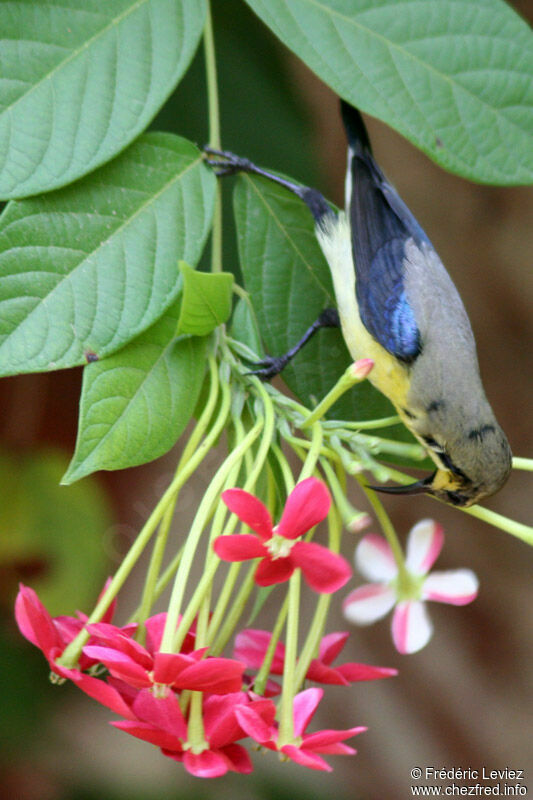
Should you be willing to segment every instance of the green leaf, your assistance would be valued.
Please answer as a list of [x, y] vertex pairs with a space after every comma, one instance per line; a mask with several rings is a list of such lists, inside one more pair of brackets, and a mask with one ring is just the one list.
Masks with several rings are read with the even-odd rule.
[[32, 195], [65, 185], [90, 172], [120, 152], [142, 132], [172, 91], [187, 68], [200, 39], [206, 12], [206, 0], [67, 0], [57, 5], [48, 0], [12, 0], [0, 4], [0, 29], [2, 33], [2, 74], [0, 80], [0, 198], [5, 199]]
[[145, 463], [162, 455], [173, 446], [192, 415], [200, 391], [205, 369], [206, 338], [184, 336], [176, 337], [179, 304], [178, 300], [157, 323], [120, 351], [104, 361], [91, 363], [85, 367], [81, 399], [78, 437], [75, 453], [62, 482], [68, 484], [94, 471], [121, 469]]
[[232, 338], [248, 347], [260, 360], [264, 355], [257, 319], [254, 310], [248, 297], [244, 298], [240, 297], [236, 304], [232, 317], [230, 333]]
[[228, 319], [231, 311], [232, 291], [234, 280], [233, 274], [225, 272], [215, 273], [209, 273], [197, 272], [186, 263], [182, 261], [179, 266], [183, 279], [183, 296], [178, 326], [178, 331], [199, 336], [206, 335]]
[[26, 568], [31, 576], [31, 584], [52, 614], [72, 613], [77, 609], [90, 611], [104, 583], [110, 554], [104, 546], [112, 524], [111, 510], [106, 496], [98, 482], [89, 480], [78, 486], [65, 488], [58, 485], [66, 466], [64, 454], [48, 448], [13, 456], [0, 451], [0, 567], [4, 576], [24, 574]]
[[[329, 268], [315, 237], [312, 217], [304, 203], [291, 193], [270, 181], [249, 176], [240, 176], [234, 194], [234, 203], [240, 261], [247, 290], [250, 295], [267, 349], [271, 355], [281, 355], [291, 348], [325, 308], [336, 306]], [[318, 332], [286, 368], [283, 372], [284, 381], [304, 403], [309, 404], [321, 399], [337, 381], [351, 361], [340, 330], [326, 329]], [[372, 419], [394, 413], [389, 402], [366, 381], [343, 396], [333, 407], [329, 416], [347, 419]]]
[[286, 45], [290, 48], [337, 93], [356, 106], [391, 125], [443, 167], [473, 180], [505, 185], [533, 182], [533, 37], [529, 26], [502, 0], [320, 0], [247, 0], [248, 4]]
[[0, 375], [50, 370], [82, 364], [96, 356], [101, 358], [115, 351], [151, 325], [175, 299], [182, 284], [177, 261], [182, 258], [194, 265], [200, 257], [213, 214], [215, 176], [202, 161], [199, 152], [190, 142], [170, 134], [145, 134], [117, 159], [76, 184], [48, 195], [9, 203], [0, 219]]

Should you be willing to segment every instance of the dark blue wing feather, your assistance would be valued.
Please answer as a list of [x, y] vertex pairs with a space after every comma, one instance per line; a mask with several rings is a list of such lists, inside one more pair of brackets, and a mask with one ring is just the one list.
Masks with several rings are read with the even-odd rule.
[[411, 362], [420, 354], [423, 344], [413, 311], [406, 297], [404, 282], [405, 274], [405, 244], [410, 239], [419, 245], [430, 242], [417, 221], [391, 185], [387, 182], [372, 155], [362, 119], [356, 110], [343, 104], [343, 116], [347, 130], [351, 153], [351, 183], [350, 220], [356, 277], [356, 291], [360, 315], [363, 323], [372, 336], [389, 352], [402, 361]]

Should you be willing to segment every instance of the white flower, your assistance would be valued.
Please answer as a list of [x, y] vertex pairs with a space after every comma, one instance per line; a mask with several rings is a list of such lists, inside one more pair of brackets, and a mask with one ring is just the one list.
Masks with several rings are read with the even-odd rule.
[[456, 605], [465, 605], [474, 600], [478, 590], [478, 579], [470, 569], [463, 569], [428, 573], [441, 551], [444, 541], [442, 527], [431, 519], [419, 521], [411, 530], [407, 540], [405, 566], [407, 572], [401, 575], [390, 547], [383, 537], [373, 534], [366, 535], [358, 545], [355, 552], [355, 564], [360, 573], [373, 582], [359, 587], [348, 595], [343, 604], [344, 615], [349, 621], [361, 625], [370, 624], [383, 617], [394, 608], [392, 623], [392, 636], [396, 649], [403, 654], [416, 652], [427, 644], [433, 632], [433, 627], [426, 610], [425, 601], [430, 600]]

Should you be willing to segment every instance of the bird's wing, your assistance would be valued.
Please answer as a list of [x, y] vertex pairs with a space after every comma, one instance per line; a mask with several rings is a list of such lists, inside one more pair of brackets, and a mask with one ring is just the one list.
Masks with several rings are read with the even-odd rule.
[[394, 189], [387, 181], [373, 158], [363, 122], [358, 112], [350, 107], [343, 107], [343, 116], [348, 134], [351, 158], [349, 164], [349, 213], [356, 278], [357, 301], [362, 322], [374, 338], [389, 352], [406, 363], [413, 362], [422, 350], [421, 335], [405, 291], [405, 243], [411, 240], [420, 245], [429, 242], [421, 227]]

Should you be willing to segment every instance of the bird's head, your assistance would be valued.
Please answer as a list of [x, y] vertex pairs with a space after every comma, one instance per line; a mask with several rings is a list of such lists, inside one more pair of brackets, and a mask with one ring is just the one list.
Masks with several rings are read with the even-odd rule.
[[402, 486], [386, 487], [371, 487], [379, 491], [402, 495], [427, 494], [447, 503], [459, 507], [468, 507], [498, 491], [506, 481], [511, 470], [512, 456], [506, 436], [495, 421], [478, 427], [452, 444], [439, 442], [429, 437], [423, 437], [425, 446], [438, 467], [433, 473], [418, 481]]

